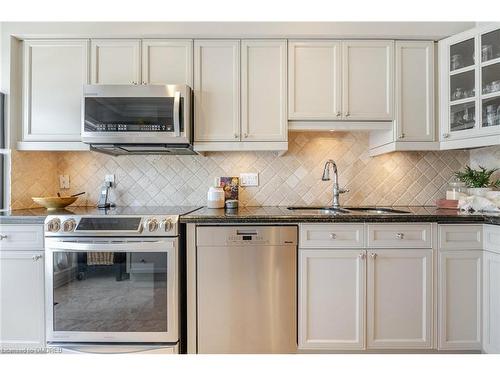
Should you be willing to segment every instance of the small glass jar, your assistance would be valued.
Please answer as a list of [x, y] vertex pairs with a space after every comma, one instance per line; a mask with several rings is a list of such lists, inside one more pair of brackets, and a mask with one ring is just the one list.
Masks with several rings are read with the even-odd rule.
[[449, 200], [459, 200], [466, 197], [467, 195], [467, 189], [465, 183], [458, 181], [453, 181], [449, 182], [448, 187], [446, 193], [446, 199]]

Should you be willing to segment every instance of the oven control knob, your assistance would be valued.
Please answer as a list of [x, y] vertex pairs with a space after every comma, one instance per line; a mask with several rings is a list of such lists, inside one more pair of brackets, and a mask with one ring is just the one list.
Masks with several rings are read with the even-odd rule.
[[62, 225], [63, 225], [63, 231], [66, 232], [73, 232], [76, 227], [76, 221], [73, 219], [68, 219], [64, 221]]
[[59, 231], [61, 227], [61, 223], [59, 218], [53, 218], [55, 219], [51, 219], [47, 224], [47, 231], [52, 232], [57, 232]]
[[146, 227], [149, 232], [153, 232], [157, 230], [158, 228], [158, 221], [155, 219], [148, 219], [145, 224], [146, 224]]
[[171, 219], [163, 219], [161, 223], [161, 227], [163, 228], [165, 232], [171, 231], [173, 228], [173, 224]]

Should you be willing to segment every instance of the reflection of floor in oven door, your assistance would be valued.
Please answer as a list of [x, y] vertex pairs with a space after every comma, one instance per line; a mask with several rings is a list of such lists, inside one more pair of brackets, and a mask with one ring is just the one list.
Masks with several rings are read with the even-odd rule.
[[54, 290], [54, 301], [56, 305], [54, 311], [55, 331], [122, 332], [163, 332], [167, 330], [167, 303], [166, 278], [165, 274], [131, 276], [130, 280], [116, 281], [114, 272], [110, 271], [88, 273], [87, 278], [83, 280], [74, 280]]

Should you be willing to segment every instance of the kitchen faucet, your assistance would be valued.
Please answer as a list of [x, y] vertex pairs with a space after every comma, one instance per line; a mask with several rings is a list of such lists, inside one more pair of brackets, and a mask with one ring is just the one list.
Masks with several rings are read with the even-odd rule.
[[338, 175], [337, 166], [334, 160], [330, 159], [325, 163], [322, 179], [322, 181], [330, 181], [330, 173], [329, 166], [331, 165], [333, 169], [334, 176], [333, 185], [333, 195], [332, 208], [340, 208], [339, 195], [350, 191], [345, 188], [340, 188], [338, 184]]

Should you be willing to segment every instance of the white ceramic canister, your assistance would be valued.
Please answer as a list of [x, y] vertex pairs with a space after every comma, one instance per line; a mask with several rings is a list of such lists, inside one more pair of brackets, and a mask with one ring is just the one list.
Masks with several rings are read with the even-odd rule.
[[207, 194], [207, 207], [210, 208], [224, 208], [225, 201], [225, 197], [224, 190], [220, 187], [210, 187]]

